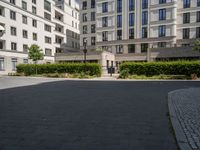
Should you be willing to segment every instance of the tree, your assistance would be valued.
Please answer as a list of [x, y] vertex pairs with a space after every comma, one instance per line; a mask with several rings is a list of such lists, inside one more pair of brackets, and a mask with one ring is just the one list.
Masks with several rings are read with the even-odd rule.
[[200, 52], [200, 40], [199, 40], [195, 42], [195, 45], [194, 50]]
[[29, 59], [32, 59], [35, 65], [35, 70], [37, 75], [37, 65], [36, 65], [38, 61], [39, 60], [43, 60], [44, 56], [42, 52], [44, 50], [40, 49], [40, 47], [38, 45], [34, 44], [32, 45], [30, 45], [32, 46], [28, 48], [28, 53]]

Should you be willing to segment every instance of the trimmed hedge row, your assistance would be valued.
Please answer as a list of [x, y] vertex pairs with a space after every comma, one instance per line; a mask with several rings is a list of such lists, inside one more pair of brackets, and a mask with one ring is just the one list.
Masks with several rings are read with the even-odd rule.
[[99, 64], [93, 63], [84, 64], [82, 63], [64, 63], [60, 64], [36, 64], [38, 65], [32, 64], [21, 64], [17, 66], [17, 73], [24, 73], [26, 75], [32, 75], [36, 74], [36, 67], [37, 69], [37, 74], [41, 74], [56, 73], [70, 73], [68, 74], [81, 73], [85, 72], [89, 75], [93, 76], [93, 75], [97, 76], [101, 76], [101, 66]]
[[175, 61], [173, 62], [126, 62], [120, 65], [120, 72], [124, 72], [124, 70], [128, 70], [128, 73], [131, 75], [135, 75], [133, 74], [139, 75], [143, 75], [150, 76], [163, 74], [166, 75], [185, 75], [190, 76], [191, 74], [195, 74], [199, 76], [200, 76], [200, 61]]

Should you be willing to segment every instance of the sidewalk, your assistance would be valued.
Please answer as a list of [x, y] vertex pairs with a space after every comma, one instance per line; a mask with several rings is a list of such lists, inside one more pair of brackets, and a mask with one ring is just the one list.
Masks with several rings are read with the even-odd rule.
[[168, 101], [170, 116], [175, 133], [178, 144], [181, 150], [199, 150], [200, 148], [200, 88], [192, 88], [188, 89], [185, 89], [173, 91], [168, 94]]

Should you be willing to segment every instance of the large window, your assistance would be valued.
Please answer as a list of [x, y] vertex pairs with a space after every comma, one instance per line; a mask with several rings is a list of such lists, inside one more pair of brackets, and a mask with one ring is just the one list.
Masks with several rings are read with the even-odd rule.
[[27, 30], [23, 30], [22, 32], [23, 36], [23, 38], [28, 38], [28, 31]]
[[147, 11], [143, 11], [142, 14], [142, 25], [147, 25], [148, 23], [148, 12]]
[[91, 33], [95, 33], [96, 31], [96, 26], [97, 25], [93, 24], [91, 26]]
[[196, 30], [196, 38], [200, 38], [200, 27], [197, 27]]
[[141, 51], [142, 53], [147, 52], [148, 48], [148, 43], [142, 43], [141, 46]]
[[117, 40], [122, 40], [122, 30], [117, 30]]
[[82, 4], [82, 9], [85, 10], [87, 9], [87, 1], [83, 1]]
[[183, 16], [183, 24], [190, 23], [190, 13], [184, 13]]
[[12, 27], [10, 28], [11, 34], [11, 35], [16, 36], [17, 35], [17, 31], [16, 27]]
[[17, 62], [17, 58], [12, 58], [12, 70], [15, 71], [16, 71]]
[[95, 12], [91, 12], [91, 21], [95, 21], [96, 17], [95, 16]]
[[135, 0], [129, 0], [129, 11], [134, 11], [135, 9]]
[[44, 25], [45, 31], [51, 32], [51, 26], [46, 24]]
[[121, 45], [116, 45], [116, 53], [118, 54], [122, 54], [123, 52], [123, 46]]
[[166, 9], [160, 9], [159, 12], [159, 20], [166, 20]]
[[198, 11], [196, 15], [197, 17], [196, 21], [199, 22], [200, 22], [200, 11]]
[[95, 0], [91, 0], [91, 8], [95, 8]]
[[108, 12], [108, 2], [103, 2], [102, 5], [102, 11], [103, 13]]
[[49, 1], [45, 0], [44, 1], [44, 9], [50, 12], [51, 12], [51, 3]]
[[159, 4], [167, 3], [166, 2], [166, 0], [159, 0]]
[[184, 30], [183, 28], [183, 39], [189, 39], [190, 37], [190, 29], [189, 28], [185, 28]]
[[135, 17], [134, 13], [130, 13], [129, 16], [129, 26], [134, 26], [134, 15]]
[[87, 22], [87, 13], [83, 13], [85, 14], [82, 14], [82, 18], [83, 20], [81, 21], [86, 22]]
[[117, 15], [117, 27], [122, 27], [122, 15]]
[[142, 9], [147, 9], [148, 7], [148, 0], [142, 0]]
[[122, 12], [122, 0], [117, 0], [117, 11], [118, 13]]
[[16, 20], [16, 12], [12, 11], [10, 11], [10, 19], [15, 20]]
[[143, 27], [142, 30], [142, 38], [147, 38], [148, 34], [147, 29], [147, 27]]
[[14, 6], [16, 4], [15, 0], [10, 0], [10, 4], [11, 2]]
[[128, 47], [128, 53], [135, 53], [135, 44], [129, 44]]
[[159, 35], [157, 36], [162, 37], [166, 36], [166, 26], [165, 25], [161, 25], [160, 27], [159, 25]]
[[108, 25], [108, 17], [103, 17], [102, 20], [102, 27], [107, 27]]
[[27, 16], [23, 15], [22, 16], [22, 23], [27, 24], [28, 24], [28, 20]]
[[102, 34], [102, 41], [108, 41], [108, 32], [107, 31], [103, 31]]
[[4, 7], [1, 7], [0, 5], [0, 16], [4, 16], [5, 15], [5, 11]]
[[2, 71], [6, 68], [3, 67], [5, 67], [4, 62], [4, 58], [0, 57], [0, 71]]
[[32, 12], [33, 14], [37, 14], [37, 10], [35, 6], [32, 6]]
[[130, 28], [132, 29], [129, 29], [129, 39], [134, 39], [134, 28]]
[[45, 48], [45, 56], [52, 56], [52, 50], [47, 48]]
[[87, 34], [87, 25], [84, 25], [83, 28], [83, 34]]
[[200, 4], [200, 0], [197, 0], [197, 5], [199, 8]]
[[22, 1], [22, 8], [25, 10], [27, 10], [27, 3], [24, 1]]
[[91, 37], [91, 45], [96, 45], [96, 37]]
[[11, 42], [11, 50], [15, 50], [16, 52], [17, 48], [17, 43], [13, 42]]
[[190, 0], [183, 0], [183, 8], [190, 8]]

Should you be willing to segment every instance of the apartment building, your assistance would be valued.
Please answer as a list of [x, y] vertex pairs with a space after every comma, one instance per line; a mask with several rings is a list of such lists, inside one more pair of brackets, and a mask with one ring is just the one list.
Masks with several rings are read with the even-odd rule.
[[[80, 30], [81, 34], [80, 41], [81, 46], [83, 46], [83, 42], [87, 39], [88, 49], [105, 50], [114, 53], [120, 61], [126, 61], [130, 55], [129, 61], [133, 60], [134, 61], [137, 56], [144, 56], [145, 60], [148, 48], [164, 48], [182, 46], [191, 46], [196, 39], [200, 38], [200, 0], [81, 0], [80, 7]], [[91, 30], [95, 28], [95, 31]]]
[[[65, 49], [79, 49], [79, 7], [78, 3], [74, 0], [0, 0], [0, 27], [1, 31], [0, 36], [0, 74], [3, 74], [17, 70], [16, 69], [16, 65], [22, 63], [32, 63], [28, 58], [28, 47], [34, 44], [38, 44], [43, 51], [44, 55], [44, 60], [40, 63], [51, 63], [55, 61], [54, 54], [60, 52]], [[71, 37], [69, 32], [76, 36]]]

